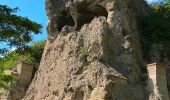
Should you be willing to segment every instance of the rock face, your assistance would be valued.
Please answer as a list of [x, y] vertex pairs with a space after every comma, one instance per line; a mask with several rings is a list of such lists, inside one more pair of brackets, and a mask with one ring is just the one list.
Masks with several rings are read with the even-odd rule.
[[[137, 2], [145, 2], [142, 0], [76, 0], [71, 1], [67, 0], [46, 0], [46, 9], [49, 20], [47, 28], [49, 37], [45, 47], [43, 55], [40, 66], [29, 88], [25, 97], [23, 100], [148, 100], [149, 97], [145, 88], [146, 86], [141, 84], [140, 76], [141, 76], [140, 68], [142, 60], [141, 55], [139, 39], [139, 33], [137, 29], [136, 20], [136, 16], [143, 16], [145, 12], [144, 10], [134, 9], [139, 6]], [[77, 10], [70, 13], [65, 6], [68, 4], [72, 4], [76, 5]], [[140, 3], [140, 7], [145, 7], [144, 3]], [[76, 31], [74, 31], [75, 27], [78, 27]], [[76, 16], [71, 15], [76, 13]]]

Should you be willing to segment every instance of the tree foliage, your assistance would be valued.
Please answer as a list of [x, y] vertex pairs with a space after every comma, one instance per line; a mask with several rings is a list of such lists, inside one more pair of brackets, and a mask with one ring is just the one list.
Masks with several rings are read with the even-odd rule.
[[[5, 5], [0, 5], [0, 43], [5, 43], [11, 47], [12, 46], [14, 46], [20, 49], [21, 49], [27, 46], [27, 43], [31, 41], [32, 40], [32, 36], [31, 33], [38, 34], [42, 31], [41, 30], [42, 26], [33, 21], [29, 20], [28, 18], [15, 15], [15, 14], [18, 10], [18, 8], [15, 8], [13, 9]], [[2, 47], [4, 48], [0, 48], [0, 54], [2, 54], [10, 48]]]
[[[143, 50], [144, 53], [142, 54], [146, 54], [143, 56], [147, 58], [148, 54], [147, 52], [149, 51], [152, 44], [155, 43], [160, 43], [164, 45], [165, 48], [166, 46], [167, 53], [170, 52], [170, 5], [170, 0], [164, 0], [164, 1], [151, 4], [150, 7], [150, 16], [147, 16], [140, 18], [140, 25], [142, 33], [141, 36], [142, 45], [144, 49]], [[170, 53], [169, 54], [168, 54], [170, 58]]]
[[12, 78], [12, 76], [8, 75], [7, 76], [4, 72], [4, 70], [11, 69], [17, 68], [16, 67], [19, 62], [29, 63], [27, 64], [32, 64], [34, 66], [34, 70], [36, 70], [38, 65], [39, 65], [42, 55], [44, 49], [45, 41], [40, 41], [42, 42], [37, 42], [30, 46], [28, 48], [21, 52], [19, 52], [16, 50], [12, 52], [10, 52], [7, 54], [2, 58], [0, 58], [0, 90], [1, 88], [6, 89], [10, 88], [9, 87], [9, 83], [11, 82]]
[[35, 66], [37, 66], [40, 62], [44, 47], [45, 43], [45, 41], [40, 41], [42, 42], [37, 42], [33, 44], [23, 51], [22, 52], [18, 52], [18, 50], [17, 50], [10, 52], [4, 56], [4, 57], [0, 59], [0, 64], [1, 68], [6, 69], [8, 69], [15, 68], [18, 63], [21, 62], [22, 62], [34, 65]]

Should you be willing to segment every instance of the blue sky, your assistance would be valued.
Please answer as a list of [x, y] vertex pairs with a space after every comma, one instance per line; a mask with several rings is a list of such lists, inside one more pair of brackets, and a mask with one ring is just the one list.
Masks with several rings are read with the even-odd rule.
[[161, 0], [145, 0], [148, 1], [150, 3], [159, 1], [163, 1]]
[[[41, 40], [45, 40], [47, 38], [46, 25], [47, 21], [47, 17], [45, 11], [45, 0], [0, 0], [0, 4], [4, 5], [2, 4], [8, 5], [8, 6], [13, 8], [18, 7], [19, 7], [19, 12], [18, 10], [17, 15], [24, 16], [22, 17], [27, 17], [31, 20], [36, 21], [36, 22], [41, 24], [43, 25], [43, 29], [42, 34], [37, 35], [33, 35], [33, 42], [39, 41]], [[0, 44], [0, 48], [2, 48], [7, 45], [3, 44]]]
[[[24, 16], [22, 17], [27, 17], [32, 20], [43, 25], [43, 29], [42, 34], [38, 35], [34, 35], [33, 38], [33, 42], [34, 42], [47, 39], [47, 35], [46, 28], [45, 29], [47, 22], [47, 17], [45, 11], [45, 0], [0, 0], [0, 4], [4, 4], [10, 6], [8, 7], [16, 8], [14, 7], [19, 7], [20, 10], [17, 13], [17, 15]], [[4, 44], [0, 44], [0, 48], [7, 45]], [[148, 2], [159, 1], [157, 0], [148, 0]]]

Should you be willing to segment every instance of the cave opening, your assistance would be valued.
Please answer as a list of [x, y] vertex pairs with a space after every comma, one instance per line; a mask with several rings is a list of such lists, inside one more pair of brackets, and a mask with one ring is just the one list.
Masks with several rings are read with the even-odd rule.
[[58, 31], [61, 31], [63, 27], [67, 25], [70, 26], [74, 26], [74, 22], [72, 16], [71, 18], [71, 14], [70, 16], [69, 13], [65, 10], [61, 12], [59, 18], [58, 22], [56, 23], [58, 24], [57, 27]]
[[[78, 8], [79, 17], [77, 23], [78, 21], [78, 25], [76, 31], [79, 31], [83, 25], [90, 23], [95, 17], [99, 17], [102, 16], [106, 17], [107, 20], [108, 13], [105, 8], [104, 8], [100, 6], [95, 6], [92, 10], [90, 9], [91, 10], [88, 9], [83, 6], [82, 8], [81, 4]], [[67, 26], [74, 27], [75, 25], [75, 23], [70, 13], [65, 9], [66, 10], [63, 10], [60, 14], [59, 19], [57, 23], [58, 24], [57, 27], [58, 30], [61, 31], [63, 27], [67, 25]]]

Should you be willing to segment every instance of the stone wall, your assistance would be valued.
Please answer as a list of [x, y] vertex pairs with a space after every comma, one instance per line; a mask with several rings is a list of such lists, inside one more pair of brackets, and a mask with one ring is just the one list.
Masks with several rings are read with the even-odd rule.
[[14, 78], [14, 80], [12, 84], [11, 83], [11, 88], [8, 95], [7, 100], [21, 100], [21, 98], [25, 95], [26, 91], [30, 84], [32, 75], [33, 67], [32, 65], [24, 63], [21, 63], [17, 65], [17, 68], [15, 72], [13, 72]]
[[150, 99], [148, 100], [169, 100], [168, 88], [167, 87], [166, 72], [166, 65], [154, 63], [153, 64], [149, 64], [147, 65], [148, 67], [147, 66], [148, 72], [148, 88], [147, 88], [150, 93]]

